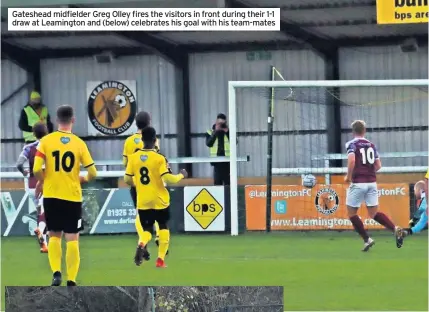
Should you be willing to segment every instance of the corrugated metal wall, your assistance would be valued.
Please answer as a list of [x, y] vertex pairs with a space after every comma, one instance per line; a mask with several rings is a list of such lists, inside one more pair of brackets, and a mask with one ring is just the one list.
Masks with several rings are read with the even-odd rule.
[[[312, 52], [305, 51], [271, 51], [272, 60], [248, 61], [246, 52], [193, 54], [190, 58], [191, 106], [192, 132], [201, 134], [206, 132], [212, 125], [218, 113], [223, 112], [228, 114], [227, 83], [231, 80], [270, 80], [270, 66], [274, 65], [286, 80], [324, 79], [325, 71], [324, 61]], [[243, 89], [237, 93], [237, 100], [238, 132], [253, 132], [252, 136], [240, 136], [238, 147], [239, 156], [250, 155], [251, 159], [250, 163], [239, 165], [239, 175], [256, 176], [266, 175], [266, 136], [263, 132], [267, 130], [267, 116], [269, 96], [269, 90], [262, 88]], [[313, 153], [326, 153], [326, 147], [325, 140], [318, 135], [298, 137], [289, 134], [276, 136], [274, 140], [274, 166], [289, 167], [309, 165], [309, 156]], [[275, 130], [292, 130], [325, 129], [324, 109], [323, 100], [319, 105], [303, 103], [276, 101], [276, 123]], [[208, 156], [208, 150], [202, 137], [192, 139], [192, 151], [194, 156]], [[197, 176], [211, 176], [211, 171], [208, 165], [198, 165], [194, 170]], [[287, 94], [286, 89], [277, 91], [281, 94], [275, 97], [280, 99], [282, 94]], [[311, 117], [316, 111], [318, 116]], [[306, 144], [307, 141], [314, 144]]]
[[[1, 138], [22, 138], [22, 134], [18, 126], [18, 122], [21, 110], [28, 102], [29, 91], [26, 87], [2, 106], [1, 131], [2, 131]], [[27, 82], [27, 72], [15, 64], [8, 60], [1, 60], [1, 97], [3, 101], [6, 98], [25, 83]]]
[[[1, 139], [9, 139], [22, 138], [22, 134], [18, 126], [18, 122], [21, 109], [25, 106], [28, 101], [29, 91], [26, 87], [1, 107]], [[27, 72], [15, 64], [8, 60], [1, 60], [1, 97], [3, 101], [6, 98], [26, 82], [28, 77]], [[22, 143], [7, 143], [1, 142], [1, 163], [14, 163], [22, 147]]]
[[[428, 151], [428, 131], [417, 131], [412, 128], [428, 125], [428, 89], [413, 87], [373, 87], [369, 88], [344, 88], [340, 90], [341, 100], [351, 106], [344, 105], [341, 110], [342, 118], [342, 129], [348, 129], [352, 120], [365, 119], [369, 127], [377, 128], [390, 127], [408, 127], [407, 131], [382, 131], [368, 134], [368, 137], [378, 145], [381, 152], [422, 151]], [[428, 79], [428, 47], [421, 47], [418, 52], [408, 53], [402, 53], [397, 45], [389, 47], [364, 47], [345, 49], [340, 49], [340, 79], [348, 80], [357, 79]], [[407, 158], [409, 159], [383, 160], [384, 165], [427, 165], [427, 159], [421, 158]], [[342, 144], [350, 139], [352, 135], [342, 134]]]
[[[98, 64], [91, 58], [53, 59], [43, 60], [41, 65], [42, 75], [42, 98], [50, 110], [51, 114], [55, 114], [56, 107], [62, 104], [70, 104], [75, 108], [77, 124], [73, 130], [79, 135], [87, 136], [87, 100], [86, 85], [87, 81], [120, 80], [135, 80], [137, 85], [137, 92], [138, 110], [146, 110], [152, 113], [152, 123], [160, 134], [162, 126], [165, 134], [176, 134], [176, 105], [175, 70], [174, 66], [156, 56], [146, 56], [121, 57], [108, 64]], [[123, 143], [123, 138], [116, 140], [89, 141], [88, 144], [95, 159], [121, 159]], [[177, 151], [175, 137], [161, 142], [163, 151], [168, 155], [176, 155]], [[158, 83], [159, 69], [160, 65], [162, 81], [160, 88]], [[163, 106], [161, 116], [160, 91], [162, 95]]]

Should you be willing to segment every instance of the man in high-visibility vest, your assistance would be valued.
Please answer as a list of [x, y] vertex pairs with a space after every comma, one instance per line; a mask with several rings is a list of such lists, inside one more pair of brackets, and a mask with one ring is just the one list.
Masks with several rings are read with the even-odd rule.
[[[210, 157], [225, 156], [230, 156], [229, 130], [225, 114], [217, 114], [217, 118], [215, 123], [210, 130], [207, 131], [206, 136], [206, 144], [209, 149], [210, 153]], [[214, 185], [230, 185], [230, 165], [228, 161], [224, 163], [211, 163], [214, 168]]]
[[33, 90], [30, 95], [30, 100], [28, 104], [22, 109], [20, 116], [19, 123], [19, 127], [22, 131], [24, 140], [26, 144], [34, 142], [38, 139], [33, 135], [33, 127], [37, 122], [42, 122], [46, 124], [49, 132], [53, 132], [53, 125], [50, 119], [47, 107], [41, 103], [41, 97], [39, 93]]

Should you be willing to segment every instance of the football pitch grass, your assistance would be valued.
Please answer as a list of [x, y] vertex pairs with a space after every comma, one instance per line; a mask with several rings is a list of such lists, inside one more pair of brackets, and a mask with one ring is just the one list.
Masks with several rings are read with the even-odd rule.
[[[171, 239], [171, 251], [167, 259], [168, 269], [156, 269], [154, 265], [157, 250], [155, 244], [151, 244], [152, 260], [139, 267], [134, 266], [133, 259], [137, 238], [132, 235], [110, 236], [81, 236], [81, 268], [78, 278], [78, 284], [84, 286], [120, 285], [125, 286], [148, 285], [180, 286], [184, 285], [255, 286], [284, 286], [284, 310], [389, 310], [428, 311], [428, 241], [427, 232], [407, 238], [403, 248], [397, 249], [392, 235], [385, 232], [374, 232], [372, 237], [376, 240], [376, 245], [367, 253], [361, 252], [362, 242], [356, 233], [348, 232], [320, 232], [290, 233], [249, 233], [236, 237], [225, 235], [173, 235]], [[51, 278], [47, 255], [39, 253], [34, 238], [27, 237], [11, 238], [2, 238], [2, 274], [1, 278], [2, 286], [36, 286], [49, 285]]]

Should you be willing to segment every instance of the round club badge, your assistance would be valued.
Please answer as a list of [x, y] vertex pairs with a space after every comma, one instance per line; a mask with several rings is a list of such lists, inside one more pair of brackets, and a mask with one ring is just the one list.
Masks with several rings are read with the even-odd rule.
[[317, 211], [325, 215], [330, 215], [332, 214], [338, 209], [339, 205], [339, 198], [337, 194], [333, 189], [327, 188], [323, 188], [318, 191], [315, 198], [315, 204]]
[[119, 135], [127, 131], [133, 124], [137, 109], [137, 106], [135, 96], [131, 90], [124, 83], [117, 81], [104, 81], [95, 87], [90, 94], [88, 100], [88, 113], [89, 119], [93, 126], [100, 132], [106, 135]]

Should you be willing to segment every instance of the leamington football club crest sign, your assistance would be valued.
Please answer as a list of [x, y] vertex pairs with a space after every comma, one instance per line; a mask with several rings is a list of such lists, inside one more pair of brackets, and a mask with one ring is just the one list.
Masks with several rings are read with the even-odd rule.
[[107, 81], [91, 81], [87, 82], [88, 106], [88, 135], [109, 135], [111, 136], [132, 134], [135, 130], [134, 121], [137, 109], [136, 94], [136, 81], [116, 81], [111, 80]]

